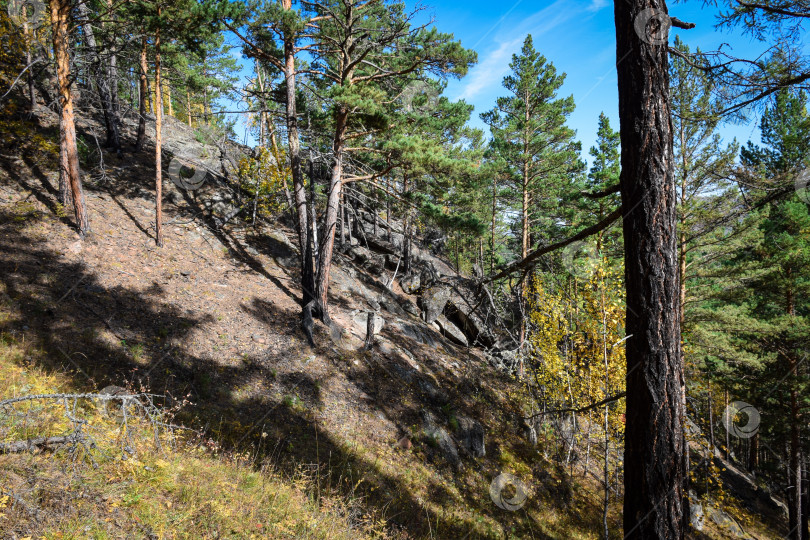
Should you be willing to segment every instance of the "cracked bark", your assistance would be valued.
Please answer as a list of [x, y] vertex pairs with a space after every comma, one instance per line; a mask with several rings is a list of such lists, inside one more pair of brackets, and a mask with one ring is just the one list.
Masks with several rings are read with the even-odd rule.
[[614, 1], [616, 33], [620, 128], [622, 149], [620, 182], [622, 199], [627, 309], [626, 334], [634, 336], [626, 341], [627, 375], [627, 412], [626, 416], [624, 526], [625, 538], [636, 539], [658, 538], [683, 539], [687, 520], [684, 420], [684, 385], [680, 341], [680, 298], [679, 294], [676, 219], [677, 194], [675, 186], [672, 130], [669, 102], [668, 43], [655, 45], [641, 39], [634, 29], [635, 16], [649, 7], [667, 13], [666, 3], [661, 0]]

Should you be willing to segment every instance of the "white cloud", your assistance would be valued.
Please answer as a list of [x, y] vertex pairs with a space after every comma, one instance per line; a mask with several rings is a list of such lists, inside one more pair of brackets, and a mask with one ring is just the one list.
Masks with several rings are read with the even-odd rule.
[[602, 9], [608, 5], [608, 0], [592, 0], [590, 5], [587, 9], [592, 12], [598, 11]]
[[509, 70], [509, 60], [516, 49], [523, 42], [524, 38], [522, 36], [514, 40], [503, 43], [494, 51], [490, 53], [479, 63], [473, 68], [467, 78], [467, 82], [462, 91], [456, 99], [464, 99], [468, 101], [478, 95], [480, 92], [494, 84], [500, 85], [503, 77]]
[[[489, 88], [501, 85], [503, 76], [509, 71], [509, 63], [511, 55], [518, 52], [527, 34], [532, 34], [537, 48], [537, 37], [555, 29], [568, 20], [578, 15], [581, 11], [574, 6], [569, 0], [557, 0], [552, 4], [527, 18], [523, 19], [519, 24], [509, 26], [508, 36], [513, 39], [505, 40], [494, 40], [500, 44], [494, 50], [482, 55], [483, 59], [473, 68], [465, 79], [465, 84], [456, 99], [464, 99], [469, 101]], [[591, 0], [595, 3], [606, 3], [608, 0]], [[501, 25], [503, 18], [496, 24]]]

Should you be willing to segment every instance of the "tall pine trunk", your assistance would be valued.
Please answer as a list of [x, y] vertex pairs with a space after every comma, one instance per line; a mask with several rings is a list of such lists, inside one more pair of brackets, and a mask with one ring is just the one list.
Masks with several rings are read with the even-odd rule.
[[497, 177], [493, 175], [492, 207], [491, 205], [492, 212], [491, 216], [490, 261], [490, 275], [494, 275], [495, 265], [495, 238], [496, 230], [497, 208]]
[[[161, 36], [160, 27], [157, 27], [155, 35], [155, 115], [156, 119], [155, 158], [156, 162], [155, 166], [156, 170], [155, 181], [156, 191], [155, 234], [156, 246], [163, 246], [162, 213], [162, 111], [163, 105], [162, 100], [161, 75]], [[159, 18], [162, 10], [158, 6], [158, 16]]]
[[147, 101], [149, 90], [148, 79], [147, 46], [148, 42], [145, 34], [141, 41], [141, 46], [139, 58], [139, 121], [135, 147], [136, 151], [141, 151], [145, 143], [147, 106]]
[[23, 20], [23, 31], [25, 42], [26, 64], [29, 68], [27, 74], [27, 90], [30, 107], [32, 111], [36, 108], [36, 101], [32, 63], [32, 45], [33, 33], [29, 28], [27, 20]]
[[85, 236], [89, 227], [80, 175], [74, 115], [74, 107], [71, 92], [70, 53], [69, 52], [69, 34], [70, 14], [72, 6], [70, 0], [51, 0], [50, 5], [54, 53], [56, 62], [58, 93], [60, 113], [60, 169], [59, 184], [62, 203], [67, 207], [72, 201], [76, 224], [80, 236]]
[[[299, 135], [297, 119], [296, 91], [295, 52], [295, 41], [291, 30], [287, 29], [284, 35], [284, 55], [285, 59], [284, 72], [286, 83], [286, 93], [285, 116], [287, 128], [289, 154], [297, 220], [296, 227], [299, 241], [302, 294], [302, 305], [304, 309], [315, 297], [315, 284], [312, 257], [312, 239], [308, 223], [307, 198], [305, 189], [301, 164]], [[286, 10], [292, 10], [291, 0], [282, 0], [282, 7]]]
[[668, 44], [643, 39], [636, 33], [634, 22], [644, 9], [653, 8], [667, 13], [664, 0], [615, 0], [614, 6], [617, 46], [617, 61], [621, 147], [621, 193], [624, 212], [623, 223], [627, 312], [626, 317], [626, 347], [627, 369], [626, 385], [627, 395], [626, 415], [624, 525], [625, 539], [683, 539], [688, 518], [688, 505], [685, 500], [684, 380], [680, 344], [678, 269], [673, 145], [669, 101]]
[[[790, 399], [790, 452], [789, 459], [787, 485], [791, 486], [789, 490], [789, 537], [794, 540], [802, 540], [802, 529], [803, 521], [801, 457], [800, 416], [800, 408], [798, 387], [798, 369], [799, 363], [796, 355], [791, 352], [788, 356], [788, 363], [791, 376]], [[792, 289], [789, 285], [786, 297], [786, 312], [791, 317], [795, 317], [795, 299]]]

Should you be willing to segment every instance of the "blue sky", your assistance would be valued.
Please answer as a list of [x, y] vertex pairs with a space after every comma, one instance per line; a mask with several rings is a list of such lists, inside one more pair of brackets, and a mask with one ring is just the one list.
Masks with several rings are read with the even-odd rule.
[[[482, 0], [445, 0], [441, 2], [435, 0], [431, 11], [440, 30], [451, 32], [466, 46], [478, 51], [479, 62], [464, 79], [449, 82], [447, 93], [451, 98], [462, 99], [476, 106], [472, 124], [484, 127], [477, 114], [493, 107], [496, 98], [504, 93], [502, 80], [509, 70], [508, 65], [513, 54], [519, 52], [526, 34], [532, 34], [535, 48], [568, 76], [560, 94], [575, 96], [576, 110], [570, 118], [569, 125], [576, 130], [585, 154], [595, 142], [598, 116], [603, 111], [610, 117], [613, 128], [618, 129], [618, 101], [615, 62], [615, 28], [613, 18], [613, 2], [608, 0], [559, 0], [555, 1], [509, 0], [494, 2]], [[736, 54], [745, 55], [762, 51], [765, 47], [737, 31], [715, 30], [715, 10], [703, 9], [703, 0], [692, 0], [682, 3], [669, 5], [670, 14], [683, 20], [696, 23], [697, 27], [690, 31], [673, 29], [669, 37], [672, 43], [676, 32], [692, 49], [715, 50], [723, 43], [732, 45]], [[723, 125], [722, 134], [729, 141], [736, 136], [743, 143], [750, 139], [758, 141], [758, 117], [754, 113], [748, 125]]]
[[[535, 48], [567, 76], [561, 95], [574, 95], [576, 108], [569, 121], [583, 147], [583, 157], [588, 159], [587, 150], [595, 144], [598, 115], [603, 111], [610, 117], [613, 128], [618, 130], [617, 95], [615, 60], [615, 30], [613, 18], [613, 2], [609, 0], [564, 0], [548, 1], [526, 0], [424, 0], [425, 16], [431, 16], [438, 30], [451, 33], [466, 47], [478, 51], [478, 62], [462, 80], [450, 80], [446, 93], [452, 99], [462, 99], [476, 106], [471, 121], [474, 126], [485, 128], [479, 117], [480, 113], [492, 108], [497, 97], [504, 94], [502, 80], [509, 70], [508, 65], [513, 54], [519, 51], [527, 34], [532, 34]], [[693, 49], [716, 50], [724, 43], [731, 46], [736, 55], [750, 58], [762, 52], [766, 47], [737, 31], [715, 29], [716, 8], [704, 7], [703, 0], [690, 0], [679, 3], [669, 2], [670, 15], [698, 25], [691, 31], [673, 29], [669, 36], [672, 43], [676, 33]], [[749, 140], [759, 141], [758, 116], [753, 112], [747, 124], [721, 126], [721, 133], [728, 142], [735, 137], [743, 144]], [[244, 64], [243, 80], [250, 75], [250, 66]], [[406, 0], [410, 8], [414, 5], [413, 0]]]

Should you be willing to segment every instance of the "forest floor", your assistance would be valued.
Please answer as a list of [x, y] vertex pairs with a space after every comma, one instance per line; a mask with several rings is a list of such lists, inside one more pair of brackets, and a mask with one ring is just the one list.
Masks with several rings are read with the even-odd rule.
[[[296, 255], [288, 228], [274, 221], [256, 227], [237, 220], [220, 229], [201, 202], [214, 188], [188, 195], [169, 186], [164, 208], [164, 247], [154, 246], [154, 151], [104, 155], [104, 175], [96, 163], [84, 162], [86, 200], [92, 232], [81, 241], [57, 200], [57, 131], [53, 115], [43, 114], [38, 119], [9, 118], [8, 136], [0, 145], [0, 332], [5, 352], [0, 357], [15, 378], [50, 377], [58, 389], [91, 393], [111, 384], [164, 396], [161, 403], [178, 411], [175, 420], [199, 434], [187, 441], [209, 441], [196, 473], [237, 461], [244, 475], [272, 468], [277, 490], [289, 489], [293, 501], [310, 516], [334, 510], [337, 522], [358, 536], [375, 534], [406, 538], [597, 538], [601, 529], [601, 488], [598, 480], [562, 463], [557, 446], [530, 446], [523, 433], [520, 391], [512, 377], [489, 366], [480, 351], [458, 347], [411, 314], [383, 311], [384, 325], [372, 350], [362, 350], [368, 296], [386, 295], [382, 276], [372, 276], [339, 257], [330, 293], [333, 316], [344, 332], [316, 328], [316, 347], [310, 347], [300, 329]], [[153, 519], [148, 537], [304, 537], [300, 528], [281, 526], [282, 518], [266, 523], [263, 534], [233, 518], [191, 530], [171, 525], [160, 512], [138, 513], [138, 502], [121, 506], [116, 517], [98, 529], [98, 537], [143, 537], [145, 529], [132, 523]], [[426, 410], [446, 432], [455, 433], [460, 416], [475, 418], [486, 430], [486, 456], [474, 458], [460, 448], [460, 462], [450, 463], [423, 426]], [[516, 475], [530, 487], [525, 507], [515, 513], [498, 508], [489, 497], [490, 481], [504, 471]], [[0, 456], [0, 470], [17, 470], [16, 480], [0, 472], [5, 487], [37, 481], [33, 469], [45, 467], [42, 456]], [[37, 524], [18, 509], [19, 529], [3, 520], [0, 506], [0, 537], [22, 537], [25, 525], [37, 533], [63, 531], [54, 520]], [[74, 526], [107, 514], [104, 508], [76, 510], [82, 487], [68, 488], [61, 513], [72, 511]], [[155, 480], [139, 497], [169, 497], [175, 488]], [[608, 512], [612, 534], [620, 535], [620, 501], [614, 499]], [[13, 383], [0, 383], [0, 400], [33, 383]], [[757, 538], [779, 537], [753, 520], [748, 526]], [[84, 122], [78, 129], [89, 146], [95, 125]], [[144, 479], [134, 474], [118, 479], [130, 490]], [[175, 497], [167, 500], [176, 507], [202, 502]], [[703, 533], [722, 538], [724, 533], [709, 524]], [[211, 488], [211, 497], [226, 501], [229, 494]], [[183, 462], [182, 455], [169, 460], [169, 468]], [[405, 294], [394, 284], [394, 296]]]

